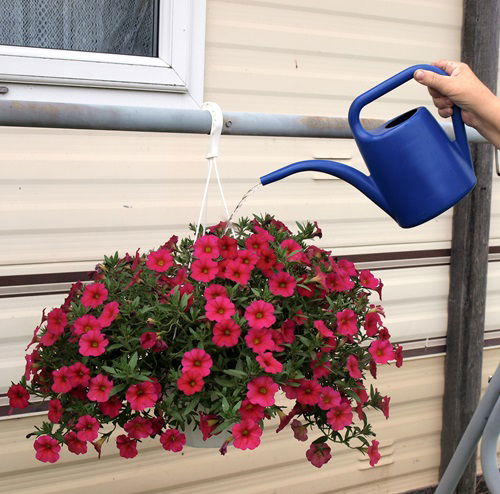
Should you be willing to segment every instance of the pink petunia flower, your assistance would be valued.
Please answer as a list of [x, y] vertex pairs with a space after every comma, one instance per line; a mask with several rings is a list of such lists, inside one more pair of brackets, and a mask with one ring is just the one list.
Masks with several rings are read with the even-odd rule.
[[280, 329], [279, 330], [283, 337], [283, 343], [290, 344], [294, 342], [296, 338], [295, 334], [296, 324], [293, 320], [288, 319], [283, 322], [283, 323]]
[[224, 235], [218, 239], [218, 246], [219, 252], [222, 258], [226, 259], [230, 259], [234, 258], [237, 254], [237, 242], [234, 238]]
[[149, 419], [144, 418], [139, 416], [137, 416], [127, 422], [123, 425], [123, 429], [127, 432], [130, 438], [139, 439], [145, 438], [151, 435], [153, 431]]
[[57, 441], [49, 435], [44, 435], [37, 438], [34, 443], [34, 448], [36, 451], [36, 459], [43, 462], [55, 463], [59, 459], [60, 455], [59, 454], [61, 447]]
[[331, 361], [327, 360], [328, 361], [324, 361], [321, 357], [321, 352], [320, 352], [317, 359], [315, 359], [310, 362], [310, 366], [313, 370], [313, 378], [318, 379], [329, 376], [332, 372], [331, 367]]
[[226, 319], [218, 322], [214, 325], [213, 330], [212, 342], [216, 345], [220, 347], [230, 347], [235, 346], [238, 342], [241, 332], [240, 326], [231, 319]]
[[371, 445], [367, 448], [367, 453], [370, 459], [370, 463], [369, 461], [370, 466], [375, 466], [379, 461], [381, 457], [381, 456], [378, 449], [379, 443], [377, 440], [372, 440], [372, 441]]
[[334, 336], [334, 333], [329, 329], [327, 327], [323, 321], [321, 320], [317, 320], [313, 322], [314, 326], [322, 336], [326, 338], [330, 338]]
[[69, 375], [69, 379], [72, 386], [73, 387], [81, 386], [86, 387], [88, 386], [90, 379], [90, 371], [83, 363], [79, 362], [75, 362], [75, 363], [68, 367]]
[[198, 238], [194, 244], [194, 257], [200, 259], [204, 258], [213, 259], [219, 257], [220, 254], [218, 245], [219, 241], [218, 237], [214, 235], [204, 235]]
[[66, 393], [72, 389], [71, 374], [68, 367], [64, 366], [59, 369], [52, 372], [53, 383], [51, 387], [52, 391], [56, 393]]
[[54, 333], [47, 331], [42, 335], [41, 339], [40, 337], [40, 342], [42, 346], [49, 347], [55, 344], [56, 341], [59, 340], [60, 336]]
[[168, 270], [173, 264], [173, 258], [170, 252], [166, 249], [158, 249], [160, 250], [150, 252], [147, 257], [146, 266], [151, 270], [158, 272], [164, 272]]
[[105, 351], [105, 349], [109, 342], [98, 330], [92, 330], [80, 336], [79, 345], [79, 351], [81, 355], [88, 356], [98, 356], [102, 355]]
[[79, 418], [76, 424], [75, 429], [77, 432], [77, 438], [82, 441], [94, 441], [98, 436], [98, 432], [100, 425], [96, 418], [89, 415], [84, 415]]
[[56, 335], [59, 335], [63, 333], [65, 328], [67, 324], [67, 317], [64, 311], [59, 308], [57, 308], [50, 311], [47, 316], [47, 331]]
[[125, 397], [129, 403], [132, 410], [141, 411], [147, 408], [154, 406], [158, 399], [159, 395], [154, 383], [149, 381], [145, 381], [130, 386], [127, 390]]
[[337, 262], [338, 267], [343, 271], [349, 276], [355, 276], [359, 273], [358, 272], [355, 267], [354, 263], [350, 261], [345, 259], [342, 259]]
[[247, 320], [250, 327], [254, 329], [269, 328], [275, 323], [276, 319], [274, 315], [274, 308], [272, 304], [261, 300], [256, 300], [249, 305], [246, 309], [244, 315], [245, 319]]
[[275, 402], [275, 395], [279, 388], [277, 384], [269, 377], [265, 376], [255, 378], [247, 384], [247, 398], [251, 403], [267, 407], [273, 405]]
[[98, 405], [102, 413], [110, 417], [110, 418], [114, 418], [118, 416], [122, 407], [122, 401], [117, 394], [115, 394], [109, 398], [106, 402], [99, 402]]
[[299, 420], [295, 419], [290, 423], [295, 439], [296, 439], [300, 441], [307, 441], [308, 437], [307, 431], [307, 427], [300, 422]]
[[361, 286], [365, 287], [363, 288], [375, 289], [379, 286], [380, 280], [374, 277], [374, 275], [368, 270], [361, 270], [359, 274], [359, 278]]
[[234, 446], [239, 449], [245, 450], [248, 449], [252, 450], [259, 446], [260, 442], [260, 438], [262, 434], [262, 430], [256, 421], [248, 420], [243, 420], [239, 423], [233, 425], [232, 430], [232, 435], [234, 439]]
[[371, 337], [376, 336], [378, 332], [378, 328], [382, 325], [382, 322], [380, 316], [377, 312], [368, 312], [365, 317], [364, 328], [367, 336]]
[[331, 453], [331, 449], [328, 445], [324, 443], [322, 444], [312, 443], [310, 447], [306, 452], [306, 456], [310, 463], [316, 467], [320, 468], [329, 461], [332, 457]]
[[182, 373], [191, 372], [195, 372], [204, 377], [209, 375], [213, 362], [209, 354], [205, 350], [198, 348], [193, 349], [184, 353], [183, 357], [181, 361], [182, 369]]
[[107, 401], [113, 387], [113, 381], [103, 374], [99, 374], [91, 379], [89, 389], [87, 396], [90, 401], [103, 402]]
[[87, 453], [87, 441], [81, 441], [77, 436], [76, 432], [70, 431], [64, 435], [64, 441], [67, 446], [69, 451], [73, 453], [78, 455]]
[[140, 344], [143, 349], [149, 349], [154, 347], [158, 340], [158, 336], [156, 332], [153, 332], [149, 331], [142, 334], [141, 333], [140, 340]]
[[260, 251], [259, 254], [260, 256], [256, 266], [258, 268], [265, 271], [271, 270], [275, 265], [277, 260], [274, 250], [270, 248], [267, 248]]
[[389, 361], [394, 359], [394, 353], [392, 345], [388, 340], [374, 340], [371, 344], [368, 350], [372, 357], [373, 361], [377, 364], [385, 364]]
[[48, 418], [50, 422], [55, 423], [59, 423], [62, 417], [63, 410], [61, 402], [59, 399], [51, 399], [49, 402]]
[[130, 438], [123, 434], [116, 437], [116, 444], [119, 451], [120, 456], [124, 458], [133, 458], [138, 455], [137, 446], [137, 440]]
[[191, 395], [198, 392], [202, 390], [204, 383], [201, 373], [191, 370], [182, 373], [180, 378], [177, 381], [177, 388], [185, 394], [187, 395]]
[[275, 349], [275, 344], [273, 339], [271, 330], [262, 328], [264, 329], [251, 329], [245, 337], [245, 341], [248, 347], [252, 349], [256, 353], [263, 353], [267, 351], [271, 351]]
[[359, 368], [359, 362], [357, 357], [353, 355], [349, 355], [347, 359], [346, 367], [350, 376], [351, 377], [355, 379], [360, 379], [363, 377]]
[[30, 396], [28, 391], [23, 385], [19, 384], [14, 384], [10, 386], [10, 387], [7, 393], [7, 397], [9, 398], [9, 403], [10, 407], [21, 409], [26, 408], [29, 404], [29, 400]]
[[354, 283], [351, 279], [345, 272], [341, 270], [337, 270], [330, 273], [326, 276], [326, 285], [328, 290], [335, 292], [343, 292], [351, 290], [354, 286]]
[[394, 353], [396, 362], [396, 367], [400, 368], [403, 364], [403, 348], [401, 345], [397, 345]]
[[213, 436], [213, 432], [217, 427], [221, 421], [221, 419], [218, 415], [212, 414], [205, 414], [199, 411], [199, 428], [202, 433], [203, 439], [205, 441]]
[[118, 317], [119, 313], [119, 306], [118, 302], [114, 301], [105, 305], [101, 314], [98, 319], [101, 328], [105, 328], [110, 326], [113, 321]]
[[339, 405], [331, 408], [327, 413], [327, 423], [331, 426], [333, 430], [337, 431], [341, 430], [347, 426], [351, 425], [353, 420], [353, 416], [352, 409], [349, 403], [344, 401]]
[[289, 297], [293, 295], [297, 284], [295, 278], [289, 274], [284, 271], [280, 271], [272, 276], [269, 281], [269, 286], [271, 293], [285, 297]]
[[242, 420], [250, 420], [256, 422], [258, 422], [264, 418], [265, 414], [264, 407], [260, 405], [252, 403], [246, 398], [242, 402], [239, 409], [239, 412]]
[[183, 448], [186, 443], [186, 439], [185, 435], [176, 429], [169, 429], [161, 434], [160, 439], [163, 449], [174, 452], [180, 452]]
[[322, 387], [318, 403], [319, 408], [325, 410], [329, 410], [335, 407], [340, 406], [342, 401], [341, 396], [339, 392], [330, 387]]
[[315, 286], [311, 283], [307, 283], [308, 276], [306, 274], [302, 275], [298, 278], [298, 283], [301, 285], [305, 285], [303, 286], [297, 286], [297, 291], [299, 295], [307, 298], [311, 298], [315, 296], [316, 291], [315, 290]]
[[358, 331], [357, 320], [357, 316], [355, 312], [350, 309], [346, 309], [342, 311], [336, 313], [337, 325], [337, 333], [347, 336], [354, 336]]
[[74, 321], [72, 329], [75, 335], [80, 336], [90, 331], [94, 330], [98, 331], [102, 329], [102, 326], [100, 322], [94, 315], [87, 314], [78, 318]]
[[149, 421], [151, 425], [152, 430], [151, 437], [161, 433], [166, 424], [165, 420], [161, 417], [154, 417], [149, 419]]
[[269, 248], [268, 239], [264, 235], [260, 234], [254, 234], [250, 236], [245, 240], [245, 247], [250, 250], [257, 251], [255, 252], [259, 253], [264, 250]]
[[199, 259], [193, 262], [191, 266], [191, 278], [197, 281], [204, 282], [209, 282], [216, 278], [219, 270], [217, 262], [205, 257], [206, 258]]
[[219, 296], [207, 301], [205, 305], [206, 317], [210, 320], [219, 322], [226, 319], [230, 319], [235, 313], [235, 307], [228, 297], [221, 297]]
[[280, 247], [286, 250], [286, 254], [289, 261], [303, 261], [305, 256], [306, 260], [307, 258], [302, 251], [302, 247], [293, 239], [290, 238], [285, 240], [280, 243]]
[[273, 374], [279, 373], [283, 371], [283, 367], [282, 363], [275, 359], [271, 352], [264, 352], [257, 356], [256, 359], [260, 366], [267, 372]]
[[300, 404], [307, 405], [314, 405], [318, 404], [322, 390], [321, 385], [317, 381], [313, 380], [308, 380], [304, 379], [299, 386], [296, 391], [297, 395], [297, 400]]
[[231, 260], [226, 264], [225, 271], [225, 278], [229, 279], [238, 283], [243, 286], [247, 285], [250, 278], [252, 267], [242, 262], [238, 259], [239, 260]]
[[390, 397], [388, 396], [384, 396], [381, 401], [380, 406], [383, 413], [386, 419], [390, 418], [389, 417], [389, 409]]
[[81, 298], [81, 302], [84, 307], [92, 308], [96, 308], [100, 305], [107, 299], [108, 295], [108, 291], [104, 285], [104, 284], [95, 282], [97, 283], [92, 283], [86, 286], [83, 294]]
[[237, 253], [237, 259], [251, 270], [257, 263], [259, 259], [259, 256], [255, 251], [247, 249], [243, 249], [245, 250], [239, 250]]
[[211, 284], [204, 289], [204, 296], [207, 301], [212, 300], [219, 296], [222, 297], [228, 298], [227, 292], [226, 288], [222, 285], [218, 284]]

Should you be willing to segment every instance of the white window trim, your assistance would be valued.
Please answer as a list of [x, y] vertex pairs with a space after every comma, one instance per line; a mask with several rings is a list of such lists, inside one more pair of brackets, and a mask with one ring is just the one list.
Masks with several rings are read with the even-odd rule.
[[97, 103], [149, 106], [195, 107], [203, 102], [203, 88], [206, 0], [160, 0], [158, 57], [146, 57], [24, 47], [0, 45], [0, 85], [8, 86], [9, 92], [1, 99], [20, 99], [82, 103], [91, 101]]

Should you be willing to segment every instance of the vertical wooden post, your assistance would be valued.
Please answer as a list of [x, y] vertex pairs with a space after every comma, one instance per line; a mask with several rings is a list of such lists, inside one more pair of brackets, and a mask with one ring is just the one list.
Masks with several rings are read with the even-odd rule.
[[[447, 346], [445, 368], [445, 386], [443, 406], [443, 424], [441, 440], [441, 474], [443, 473], [477, 405], [480, 396], [488, 261], [489, 233], [491, 198], [491, 184], [493, 169], [493, 147], [488, 144], [477, 144], [470, 146], [477, 176], [477, 185], [473, 192], [456, 207], [453, 214], [453, 225], [450, 270], [450, 283], [448, 311]], [[500, 15], [499, 0], [463, 0], [462, 61], [466, 62], [487, 86], [496, 91], [498, 68], [499, 19]], [[467, 468], [457, 488], [458, 494], [471, 494], [475, 493], [476, 473], [475, 455]]]

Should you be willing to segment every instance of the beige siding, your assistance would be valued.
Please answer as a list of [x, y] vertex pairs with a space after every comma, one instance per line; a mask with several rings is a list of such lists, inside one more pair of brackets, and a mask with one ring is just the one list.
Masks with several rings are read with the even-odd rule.
[[[186, 223], [196, 221], [206, 169], [207, 136], [2, 128], [0, 134], [0, 275], [87, 271], [105, 254], [154, 248], [173, 234], [186, 235]], [[410, 65], [442, 57], [459, 58], [461, 0], [428, 1], [252, 0], [208, 0], [207, 19], [205, 100], [216, 101], [225, 110], [344, 116], [353, 98], [380, 81]], [[412, 360], [402, 370], [386, 369], [379, 386], [393, 396], [392, 420], [377, 422], [384, 457], [379, 468], [367, 469], [367, 461], [343, 450], [336, 451], [332, 465], [318, 471], [303, 461], [304, 446], [268, 429], [264, 447], [256, 453], [232, 452], [223, 459], [213, 452], [190, 450], [183, 456], [168, 456], [153, 443], [145, 443], [140, 458], [126, 462], [109, 451], [101, 461], [66, 456], [58, 466], [38, 465], [33, 459], [31, 442], [23, 439], [37, 417], [0, 421], [0, 493], [61, 492], [179, 493], [244, 492], [252, 493], [335, 492], [349, 493], [368, 492], [394, 493], [431, 484], [436, 481], [439, 458], [443, 356]], [[450, 248], [451, 216], [449, 212], [418, 228], [402, 230], [364, 196], [340, 180], [306, 172], [257, 191], [241, 210], [242, 216], [268, 211], [288, 223], [310, 219], [319, 221], [325, 236], [316, 244], [331, 249], [338, 255]], [[365, 167], [352, 140], [326, 140], [246, 137], [222, 137], [219, 165], [230, 207], [265, 173], [291, 162], [316, 157], [338, 159], [364, 171]], [[415, 340], [414, 347], [441, 343], [446, 330], [448, 265], [381, 270], [385, 285], [384, 299], [390, 331], [398, 341]], [[0, 298], [0, 394], [24, 366], [23, 349], [43, 308], [61, 304], [61, 295]], [[388, 118], [413, 107], [430, 103], [425, 89], [411, 82], [366, 109], [366, 116]], [[489, 277], [486, 325], [491, 337], [500, 327], [500, 263], [491, 262]], [[500, 178], [494, 176], [491, 245], [500, 245]], [[216, 223], [223, 215], [214, 188], [211, 192], [209, 221]], [[484, 375], [498, 363], [499, 350], [487, 350]], [[34, 292], [41, 287], [24, 287]]]
[[[414, 488], [432, 485], [437, 483], [441, 421], [440, 407], [442, 394], [444, 356], [409, 360], [400, 370], [393, 367], [381, 368], [377, 384], [383, 392], [391, 396], [390, 420], [386, 420], [377, 415], [374, 423], [381, 449], [382, 458], [378, 466], [370, 469], [367, 457], [339, 446], [334, 448], [332, 461], [319, 470], [309, 464], [304, 456], [307, 445], [296, 441], [287, 428], [278, 435], [274, 433], [274, 423], [267, 426], [261, 446], [253, 452], [230, 449], [224, 458], [215, 450], [186, 448], [184, 455], [167, 453], [154, 441], [144, 441], [139, 447], [140, 454], [134, 459], [126, 460], [119, 457], [112, 443], [105, 445], [102, 459], [98, 460], [91, 451], [86, 457], [78, 457], [65, 451], [60, 462], [54, 465], [41, 464], [35, 460], [31, 441], [23, 438], [42, 417], [31, 417], [0, 421], [0, 492], [8, 494], [37, 494], [105, 492], [111, 494], [148, 494], [168, 492], [178, 494], [235, 492], [243, 494], [291, 494], [310, 493], [375, 494], [400, 493]], [[485, 354], [483, 383], [493, 371], [500, 357], [500, 350], [487, 350]]]

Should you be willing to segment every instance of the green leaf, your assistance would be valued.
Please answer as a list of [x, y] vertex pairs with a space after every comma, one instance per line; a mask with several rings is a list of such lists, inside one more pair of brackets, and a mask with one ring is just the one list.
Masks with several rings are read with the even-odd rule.
[[121, 384], [119, 384], [113, 387], [111, 391], [109, 396], [112, 396], [124, 390], [127, 386], [127, 384], [123, 383]]
[[225, 396], [223, 396], [222, 399], [222, 408], [223, 412], [227, 413], [230, 408], [229, 402]]
[[119, 375], [118, 371], [115, 369], [111, 367], [107, 366], [102, 366], [101, 368], [105, 371], [115, 376]]
[[313, 441], [313, 444], [321, 444], [327, 442], [329, 438], [327, 437], [329, 436], [322, 436], [317, 439]]
[[240, 378], [247, 378], [248, 376], [249, 375], [245, 372], [240, 370], [234, 369], [227, 369], [223, 371], [223, 372], [228, 375]]
[[232, 387], [234, 386], [234, 382], [233, 381], [228, 379], [224, 379], [220, 377], [216, 377], [215, 380], [218, 385], [225, 387]]
[[227, 420], [218, 425], [212, 433], [214, 435], [227, 429], [234, 423], [232, 420]]
[[136, 351], [132, 356], [129, 362], [129, 366], [131, 370], [135, 370], [138, 360], [138, 354]]
[[352, 390], [348, 388], [344, 388], [343, 391], [344, 392], [358, 403], [362, 402], [361, 401], [360, 397], [353, 391]]

